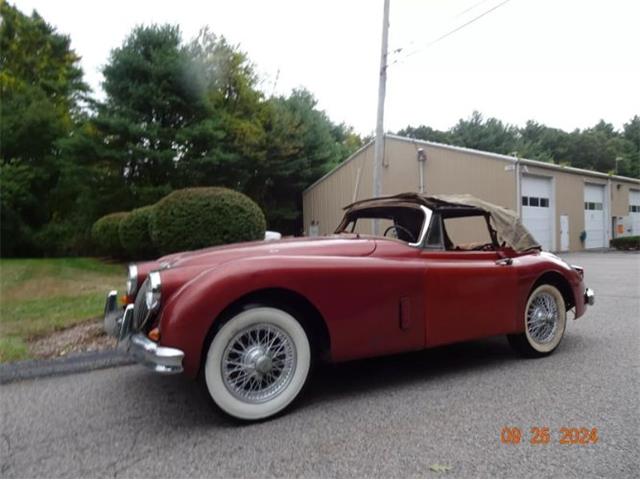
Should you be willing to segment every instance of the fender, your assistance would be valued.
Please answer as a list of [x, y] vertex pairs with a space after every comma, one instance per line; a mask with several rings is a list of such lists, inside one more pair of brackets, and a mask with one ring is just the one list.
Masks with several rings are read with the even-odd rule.
[[169, 290], [187, 278], [191, 280], [169, 293], [160, 318], [163, 345], [185, 351], [184, 368], [186, 374], [193, 377], [197, 374], [203, 353], [203, 340], [226, 307], [246, 295], [259, 290], [277, 288], [290, 290], [306, 298], [319, 311], [325, 322], [331, 339], [331, 360], [338, 361], [380, 355], [424, 348], [424, 311], [422, 294], [424, 282], [424, 264], [417, 260], [350, 257], [278, 256], [271, 255], [231, 261], [203, 271], [194, 277], [192, 268], [161, 271], [164, 296], [165, 278]]
[[546, 257], [544, 262], [537, 261], [535, 256], [523, 256], [518, 259], [522, 261], [519, 279], [518, 311], [521, 312], [520, 317], [516, 320], [517, 332], [523, 332], [523, 325], [520, 319], [523, 318], [527, 300], [533, 289], [534, 285], [540, 281], [544, 276], [554, 275], [557, 279], [561, 279], [569, 288], [574, 301], [575, 313], [575, 319], [579, 318], [585, 313], [586, 309], [583, 299], [585, 288], [585, 284], [579, 273], [566, 263], [554, 255], [542, 253]]

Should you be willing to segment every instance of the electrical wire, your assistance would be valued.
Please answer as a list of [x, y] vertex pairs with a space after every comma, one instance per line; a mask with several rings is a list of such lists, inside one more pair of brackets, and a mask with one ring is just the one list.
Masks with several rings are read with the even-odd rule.
[[[417, 49], [413, 50], [398, 58], [386, 66], [390, 66], [401, 62], [412, 56], [417, 54], [426, 49], [443, 40], [466, 27], [474, 23], [512, 0], [503, 0], [502, 2], [496, 5], [476, 16], [464, 23], [445, 33], [423, 45], [423, 46]], [[484, 2], [480, 2], [467, 9], [467, 11], [472, 9], [476, 6]], [[401, 48], [393, 51], [392, 54], [403, 50]]]
[[453, 18], [458, 18], [462, 16], [466, 13], [474, 9], [480, 5], [487, 2], [489, 0], [480, 0], [464, 10], [455, 15]]
[[[393, 47], [389, 49], [388, 55], [391, 56], [406, 50], [410, 47], [419, 43], [414, 39], [404, 46], [400, 47]], [[454, 15], [451, 19], [456, 19], [462, 16], [466, 13], [474, 9], [480, 5], [487, 2], [489, 0], [481, 0], [474, 3], [470, 6], [461, 11]]]

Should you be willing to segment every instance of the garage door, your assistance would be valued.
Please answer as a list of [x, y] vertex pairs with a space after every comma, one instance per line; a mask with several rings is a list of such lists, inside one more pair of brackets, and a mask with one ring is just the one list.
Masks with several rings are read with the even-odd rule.
[[551, 179], [539, 177], [524, 176], [522, 180], [522, 219], [524, 224], [532, 234], [545, 251], [553, 249], [552, 232], [553, 212], [550, 203], [552, 188]]
[[604, 185], [585, 184], [584, 195], [585, 223], [586, 240], [585, 241], [585, 248], [602, 248], [606, 246], [605, 216], [604, 205]]
[[632, 235], [640, 235], [640, 191], [634, 190], [629, 190], [629, 215], [632, 227]]

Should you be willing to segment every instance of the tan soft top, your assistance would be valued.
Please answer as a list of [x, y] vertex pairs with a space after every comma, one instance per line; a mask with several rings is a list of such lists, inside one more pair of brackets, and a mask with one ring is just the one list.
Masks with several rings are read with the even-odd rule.
[[433, 210], [445, 210], [452, 208], [466, 207], [488, 213], [490, 217], [490, 222], [497, 235], [500, 244], [504, 243], [518, 252], [524, 252], [534, 249], [541, 249], [540, 245], [519, 220], [515, 212], [506, 208], [490, 203], [467, 194], [433, 195], [429, 196], [411, 192], [396, 195], [373, 198], [356, 202], [346, 206], [344, 210], [356, 210], [386, 206], [400, 206], [423, 205]]

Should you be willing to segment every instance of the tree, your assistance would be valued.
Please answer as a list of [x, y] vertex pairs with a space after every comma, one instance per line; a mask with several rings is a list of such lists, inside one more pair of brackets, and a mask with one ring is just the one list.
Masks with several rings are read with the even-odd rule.
[[640, 116], [635, 115], [630, 121], [623, 126], [623, 137], [632, 147], [624, 160], [619, 171], [620, 173], [638, 178], [640, 178]]
[[[337, 164], [362, 144], [360, 138], [347, 126], [333, 124], [324, 113], [316, 109], [316, 101], [308, 91], [294, 91], [290, 96], [266, 99], [258, 87], [258, 79], [246, 53], [204, 28], [193, 41], [183, 46], [178, 28], [170, 26], [153, 26], [136, 28], [120, 48], [114, 50], [104, 71], [106, 100], [97, 106], [96, 115], [90, 121], [91, 127], [69, 144], [74, 156], [91, 159], [93, 166], [104, 164], [102, 185], [115, 183], [122, 177], [125, 191], [107, 205], [110, 211], [142, 206], [141, 199], [156, 201], [149, 192], [165, 193], [172, 188], [195, 186], [222, 186], [245, 192], [265, 210], [270, 226], [289, 234], [297, 231], [301, 216], [301, 192], [309, 184]], [[109, 212], [96, 209], [96, 216]], [[122, 192], [115, 184], [113, 191]]]
[[361, 139], [346, 127], [333, 124], [324, 113], [316, 108], [317, 102], [311, 93], [303, 89], [293, 90], [290, 96], [273, 97], [267, 102], [268, 112], [265, 122], [266, 140], [264, 159], [254, 170], [246, 191], [253, 198], [262, 205], [267, 217], [269, 227], [288, 233], [298, 233], [301, 229], [301, 192], [314, 181], [319, 178], [361, 146]]
[[62, 192], [84, 198], [86, 202], [77, 215], [87, 233], [95, 219], [113, 211], [127, 210], [156, 202], [175, 188], [184, 186], [218, 184], [222, 180], [215, 175], [217, 166], [234, 155], [224, 150], [223, 141], [226, 135], [222, 119], [215, 113], [204, 69], [195, 61], [193, 52], [184, 46], [178, 27], [153, 25], [136, 27], [119, 48], [114, 49], [103, 71], [106, 100], [92, 103], [92, 113], [81, 128], [64, 144], [65, 155], [74, 159], [73, 168], [67, 169], [66, 184]]
[[246, 54], [237, 47], [229, 44], [224, 37], [219, 37], [204, 27], [195, 39], [189, 43], [186, 47], [192, 66], [194, 77], [200, 80], [209, 108], [207, 121], [217, 126], [219, 132], [215, 142], [208, 141], [209, 154], [196, 156], [189, 161], [180, 163], [186, 185], [209, 185], [213, 182], [233, 188], [243, 190], [246, 183], [255, 164], [263, 159], [265, 133], [263, 124], [265, 112], [263, 95], [257, 87], [258, 79], [253, 67]]
[[397, 134], [401, 136], [428, 141], [447, 144], [454, 144], [454, 141], [450, 132], [443, 132], [424, 125], [416, 127], [407, 126], [405, 129], [400, 130]]
[[177, 164], [206, 153], [208, 144], [216, 141], [219, 136], [215, 124], [205, 121], [209, 113], [209, 109], [202, 80], [199, 76], [190, 74], [194, 71], [187, 53], [181, 46], [181, 35], [178, 27], [164, 26], [136, 27], [120, 48], [112, 51], [110, 59], [103, 71], [105, 79], [103, 85], [106, 95], [105, 102], [98, 105], [97, 114], [94, 120], [97, 129], [102, 133], [105, 153], [118, 168], [128, 184], [133, 187], [175, 185]]
[[501, 121], [495, 118], [484, 119], [482, 115], [478, 111], [474, 111], [469, 119], [461, 119], [451, 130], [451, 136], [455, 144], [486, 151], [492, 151], [497, 153], [508, 154], [515, 150], [517, 142], [517, 132], [516, 128], [502, 123]]
[[259, 79], [246, 53], [206, 29], [185, 45], [178, 27], [169, 25], [136, 27], [119, 47], [113, 50], [103, 70], [105, 101], [91, 100], [68, 38], [58, 34], [36, 14], [29, 18], [2, 2], [3, 21], [0, 42], [2, 105], [2, 254], [50, 254], [90, 252], [91, 226], [102, 215], [154, 203], [175, 188], [198, 186], [223, 186], [247, 193], [266, 210], [270, 226], [288, 234], [300, 231], [302, 190], [361, 146], [363, 141], [348, 125], [332, 123], [309, 92], [300, 89], [287, 96], [266, 99], [259, 87]]
[[401, 135], [467, 147], [485, 151], [507, 154], [515, 152], [521, 157], [605, 172], [636, 177], [640, 177], [640, 117], [635, 116], [629, 123], [625, 124], [622, 132], [617, 131], [612, 124], [602, 121], [590, 128], [569, 133], [559, 129], [549, 127], [531, 120], [520, 128], [507, 125], [494, 118], [484, 119], [479, 112], [474, 112], [469, 119], [461, 119], [452, 129], [443, 132], [424, 125], [417, 127], [409, 126], [397, 133]]
[[0, 93], [2, 100], [2, 110], [0, 160], [2, 196], [1, 204], [2, 218], [2, 255], [30, 254], [34, 249], [32, 233], [50, 220], [51, 214], [49, 195], [56, 184], [62, 167], [59, 155], [59, 142], [72, 132], [80, 104], [88, 88], [82, 79], [82, 72], [78, 64], [79, 58], [71, 48], [69, 38], [58, 33], [35, 12], [28, 17], [6, 2], [0, 2], [1, 21], [0, 28]]

